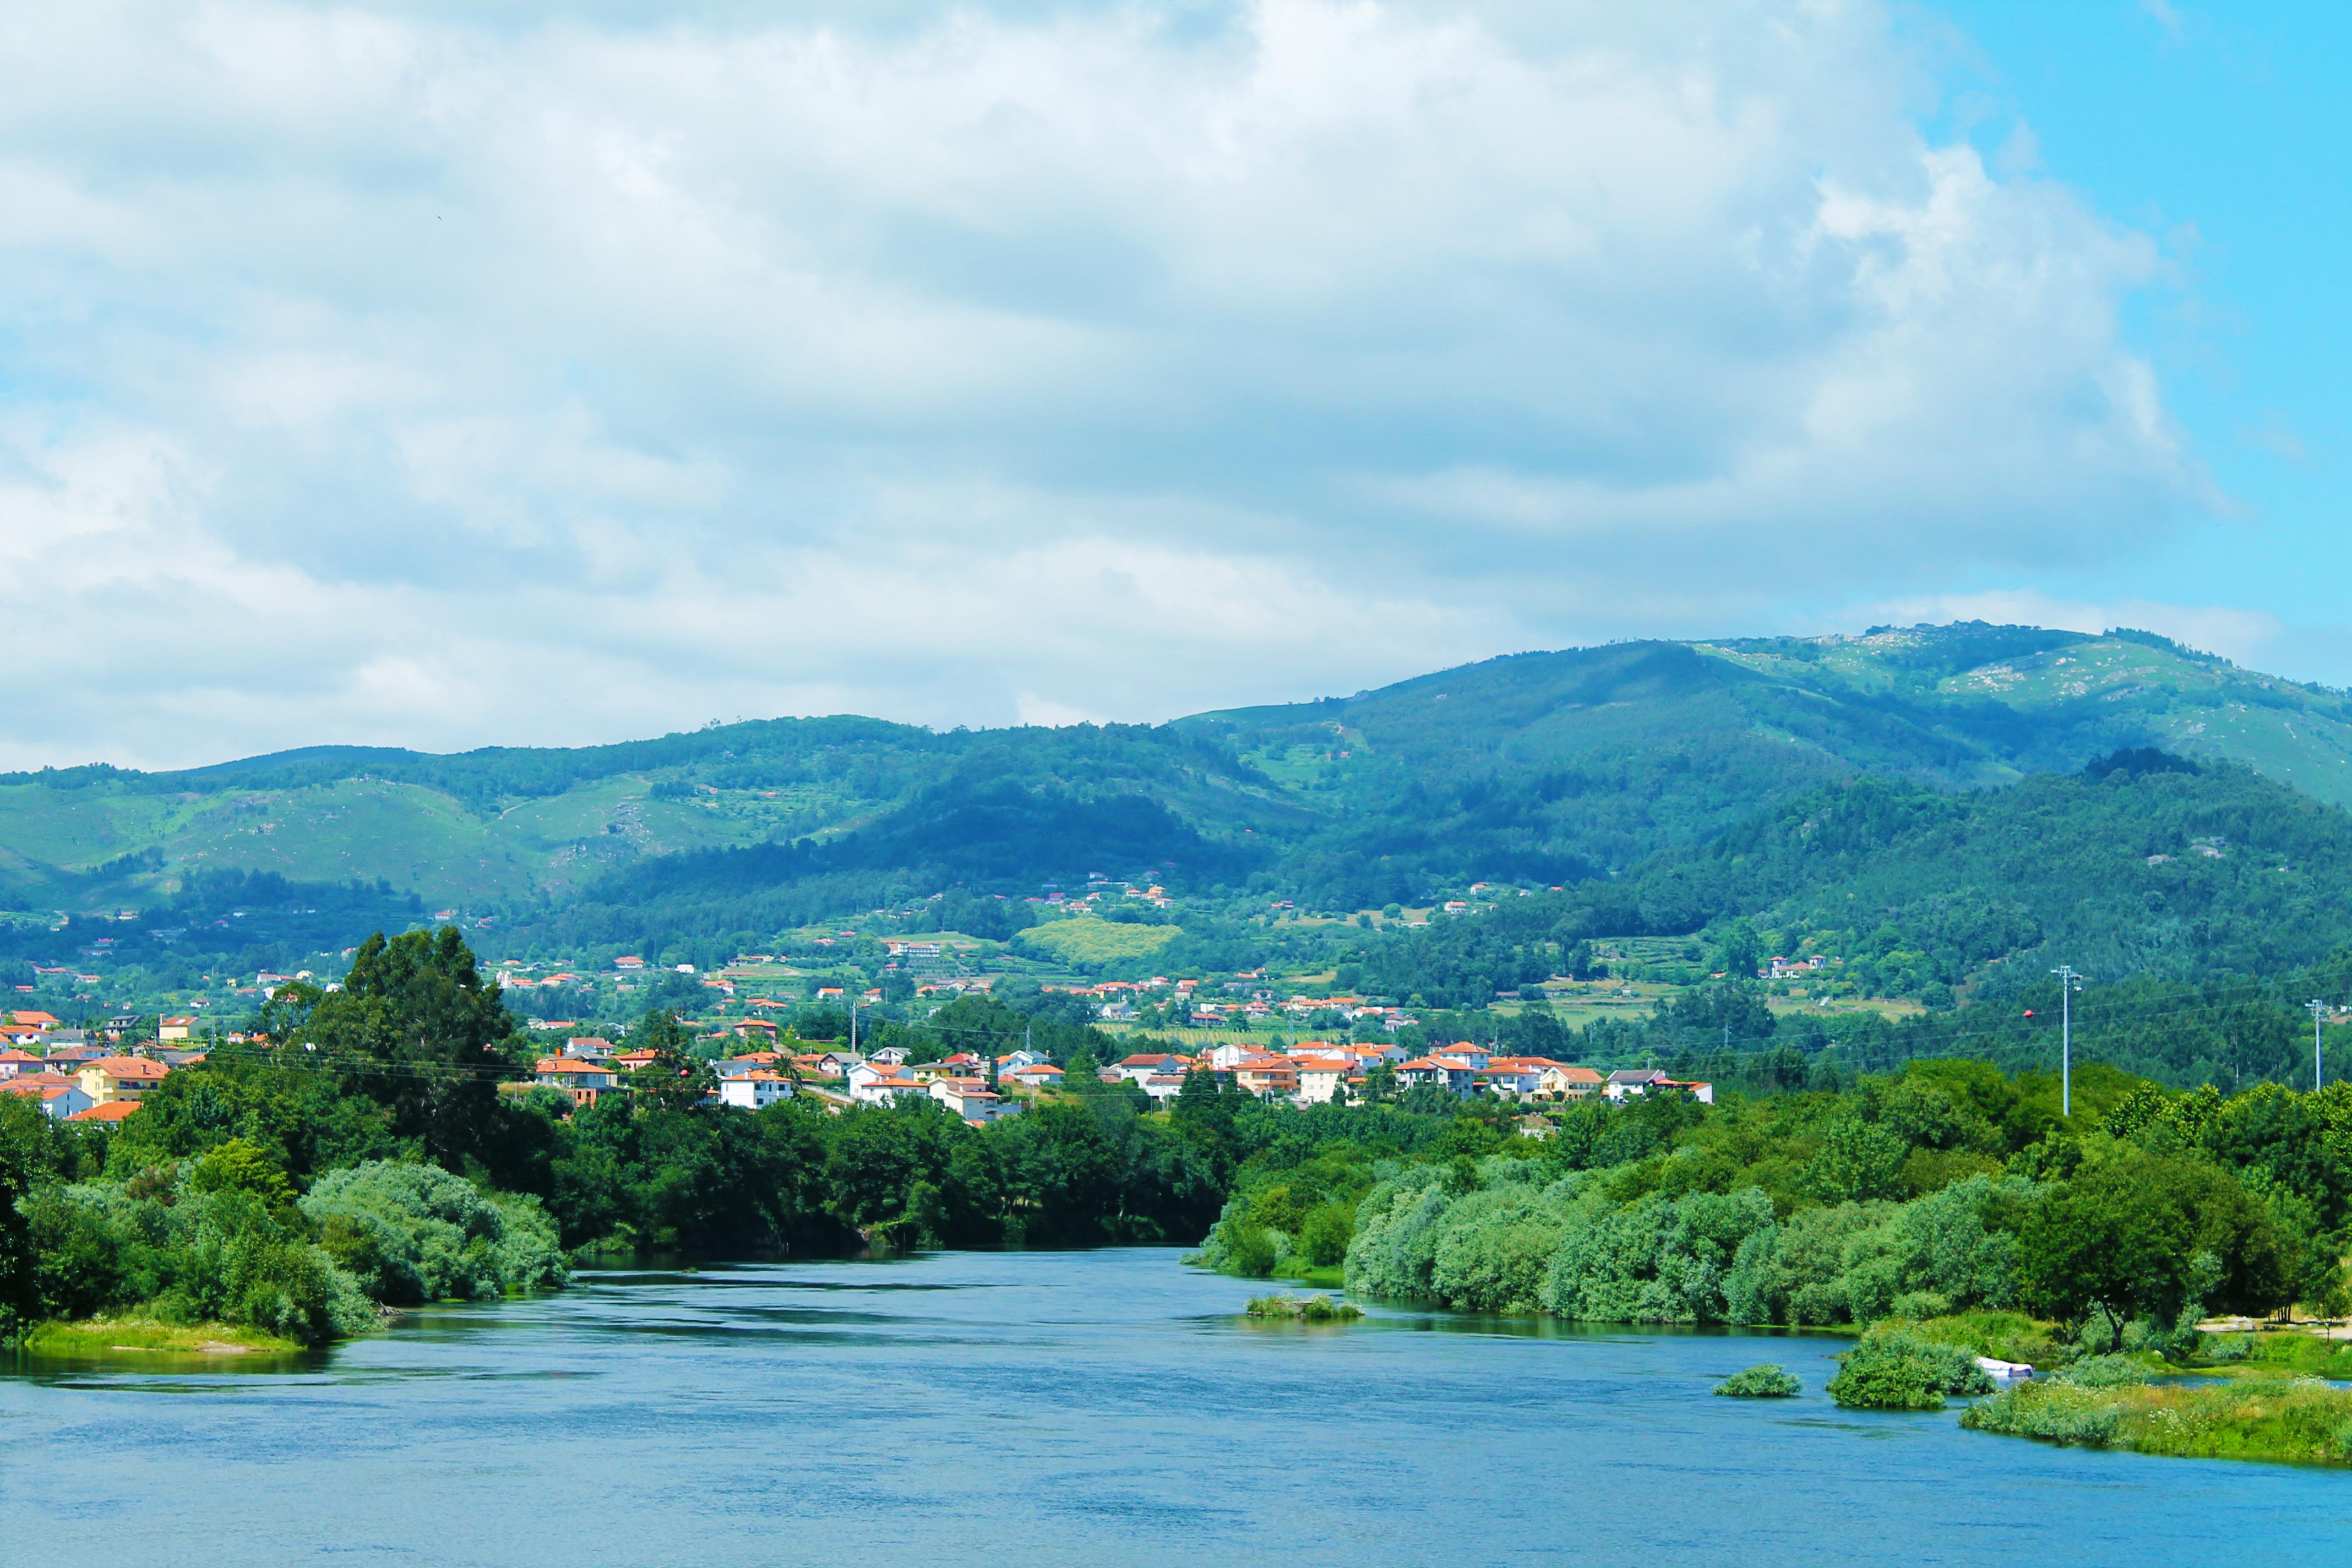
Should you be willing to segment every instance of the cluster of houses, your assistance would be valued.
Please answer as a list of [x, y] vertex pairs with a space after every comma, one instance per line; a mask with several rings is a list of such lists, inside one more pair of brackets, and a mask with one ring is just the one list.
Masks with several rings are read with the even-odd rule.
[[1712, 1084], [1675, 1079], [1652, 1069], [1625, 1069], [1604, 1076], [1591, 1068], [1534, 1057], [1500, 1056], [1466, 1041], [1416, 1057], [1399, 1046], [1307, 1042], [1278, 1054], [1239, 1044], [1223, 1043], [1196, 1056], [1139, 1053], [1102, 1071], [1105, 1079], [1132, 1081], [1156, 1102], [1164, 1103], [1181, 1094], [1187, 1074], [1203, 1069], [1229, 1079], [1235, 1087], [1264, 1099], [1305, 1106], [1364, 1098], [1375, 1069], [1385, 1066], [1399, 1089], [1428, 1085], [1462, 1098], [1483, 1094], [1517, 1101], [1574, 1101], [1597, 1092], [1612, 1101], [1658, 1091], [1683, 1092], [1711, 1104]]
[[[799, 1095], [836, 1114], [856, 1104], [890, 1105], [907, 1099], [929, 1098], [968, 1122], [982, 1125], [1020, 1112], [1023, 1103], [1004, 1091], [1014, 1085], [1034, 1091], [1054, 1086], [1063, 1075], [1039, 1052], [1015, 1051], [991, 1063], [967, 1052], [927, 1064], [909, 1065], [903, 1048], [887, 1047], [868, 1056], [832, 1049], [793, 1054], [762, 1048], [709, 1063], [716, 1082], [706, 1101], [755, 1110]], [[577, 1107], [592, 1106], [605, 1095], [631, 1093], [635, 1073], [657, 1059], [650, 1050], [622, 1051], [597, 1037], [570, 1038], [561, 1053], [535, 1063], [533, 1085], [562, 1090]]]
[[135, 1054], [124, 1054], [90, 1040], [83, 1030], [60, 1028], [58, 1020], [44, 1011], [16, 1011], [0, 1035], [0, 1093], [20, 1094], [35, 1100], [51, 1120], [117, 1123], [135, 1110], [144, 1094], [162, 1082], [174, 1067], [203, 1059], [203, 1051], [160, 1047]]
[[[1520, 1102], [1574, 1101], [1597, 1093], [1611, 1101], [1667, 1090], [1712, 1103], [1712, 1084], [1675, 1079], [1655, 1069], [1624, 1069], [1604, 1075], [1592, 1068], [1540, 1058], [1498, 1055], [1467, 1041], [1416, 1056], [1398, 1046], [1309, 1042], [1280, 1053], [1228, 1042], [1196, 1054], [1139, 1053], [1098, 1071], [1104, 1082], [1131, 1082], [1156, 1105], [1165, 1106], [1181, 1093], [1190, 1074], [1202, 1071], [1261, 1099], [1304, 1106], [1364, 1099], [1374, 1073], [1383, 1068], [1398, 1090], [1425, 1085], [1462, 1098], [1483, 1094]], [[1057, 1089], [1066, 1075], [1040, 1051], [1023, 1049], [988, 1059], [966, 1051], [929, 1063], [908, 1063], [906, 1051], [893, 1046], [866, 1055], [831, 1049], [793, 1054], [762, 1048], [709, 1063], [716, 1081], [708, 1102], [757, 1110], [784, 1099], [802, 1096], [836, 1114], [855, 1105], [891, 1105], [913, 1099], [929, 1099], [970, 1123], [985, 1124], [1020, 1112], [1024, 1095]], [[630, 1093], [635, 1072], [656, 1059], [651, 1051], [620, 1051], [604, 1038], [570, 1038], [562, 1052], [537, 1062], [533, 1082], [565, 1092], [576, 1106], [588, 1107], [605, 1095]]]
[[1094, 1001], [1097, 1016], [1113, 1023], [1134, 1020], [1139, 1004], [1184, 1004], [1195, 1025], [1271, 1023], [1281, 1017], [1297, 1021], [1334, 1013], [1349, 1022], [1375, 1021], [1391, 1032], [1417, 1023], [1416, 1017], [1402, 1009], [1345, 994], [1317, 996], [1297, 994], [1282, 1001], [1265, 983], [1262, 970], [1239, 973], [1215, 995], [1204, 993], [1202, 981], [1156, 976], [1139, 982], [1115, 981], [1066, 988], [1068, 994]]

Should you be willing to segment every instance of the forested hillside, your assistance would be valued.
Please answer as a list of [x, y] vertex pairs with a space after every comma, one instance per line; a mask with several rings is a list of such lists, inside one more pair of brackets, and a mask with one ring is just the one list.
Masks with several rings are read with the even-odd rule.
[[[167, 774], [83, 767], [0, 777], [0, 904], [22, 911], [142, 916], [142, 927], [210, 926], [165, 908], [247, 873], [285, 879], [284, 911], [384, 895], [533, 932], [540, 944], [698, 945], [960, 889], [1021, 896], [1098, 875], [1150, 880], [1199, 900], [1259, 895], [1338, 911], [1426, 902], [1478, 880], [1633, 887], [1640, 930], [1692, 930], [1729, 910], [1845, 931], [1843, 911], [1801, 902], [1826, 860], [1772, 841], [1779, 808], [1811, 797], [1847, 873], [1894, 810], [1911, 825], [1855, 907], [1894, 907], [1948, 984], [1999, 950], [2032, 945], [2060, 914], [2007, 889], [2021, 868], [1964, 856], [1975, 880], [1937, 889], [1895, 863], [1927, 854], [1927, 818], [1971, 810], [1941, 792], [2003, 785], [2133, 746], [2236, 763], [2323, 802], [2352, 797], [2352, 710], [2340, 695], [2245, 671], [2141, 633], [2080, 634], [1972, 624], [1811, 640], [1632, 644], [1496, 659], [1344, 699], [1205, 714], [1167, 724], [942, 732], [859, 718], [767, 721], [574, 751], [498, 748], [451, 756], [331, 745]], [[2259, 887], [2242, 859], [2248, 841], [2219, 819], [2144, 851], [2174, 856], [2173, 868], [2132, 884], [2166, 900], [2162, 918], [2111, 932], [2118, 961], [2146, 967], [2168, 952], [2240, 962], [2256, 924], [2308, 903], [2309, 889]], [[2066, 858], [2067, 870], [2103, 878], [2119, 840]], [[1864, 777], [1889, 781], [1895, 794], [1814, 796]], [[2033, 825], [2032, 787], [1993, 832]], [[2179, 934], [2207, 918], [2238, 921], [2237, 936]], [[2193, 837], [2232, 838], [2202, 866]]]

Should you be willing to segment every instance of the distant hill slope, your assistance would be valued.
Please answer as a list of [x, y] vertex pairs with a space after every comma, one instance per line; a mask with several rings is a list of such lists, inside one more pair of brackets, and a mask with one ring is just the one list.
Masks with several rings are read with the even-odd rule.
[[1872, 775], [1824, 785], [1700, 846], [1668, 851], [1622, 878], [1570, 885], [1559, 892], [1479, 900], [1469, 916], [1365, 934], [1357, 940], [1350, 979], [1371, 995], [1470, 1005], [1578, 966], [1626, 938], [1696, 937], [1680, 944], [1699, 967], [1745, 974], [1773, 955], [1822, 954], [1831, 966], [1806, 979], [1867, 995], [1916, 996], [1933, 1002], [2047, 989], [2051, 969], [2063, 963], [2097, 981], [2210, 982], [2224, 976], [2281, 976], [2352, 951], [2352, 910], [2340, 895], [2352, 878], [2352, 816], [2231, 763], [2194, 763], [2151, 749], [2116, 754], [2074, 775], [2033, 774], [2009, 790], [1952, 791]]
[[0, 776], [0, 901], [18, 910], [131, 908], [215, 872], [264, 872], [301, 883], [383, 882], [432, 906], [522, 910], [586, 901], [628, 927], [631, 908], [765, 900], [780, 912], [840, 898], [918, 892], [957, 882], [1012, 890], [1096, 873], [1235, 887], [1252, 875], [1328, 906], [1410, 901], [1471, 878], [1571, 883], [1699, 843], [1821, 785], [1866, 773], [1943, 786], [2001, 784], [2133, 744], [2239, 762], [2325, 802], [2352, 801], [2352, 705], [2340, 694], [2240, 669], [2142, 633], [2081, 634], [1967, 623], [1830, 639], [1636, 644], [1498, 658], [1340, 700], [1202, 714], [1168, 725], [940, 732], [856, 717], [761, 721], [589, 749], [493, 748], [451, 756], [330, 744], [177, 773], [137, 773], [100, 766]]

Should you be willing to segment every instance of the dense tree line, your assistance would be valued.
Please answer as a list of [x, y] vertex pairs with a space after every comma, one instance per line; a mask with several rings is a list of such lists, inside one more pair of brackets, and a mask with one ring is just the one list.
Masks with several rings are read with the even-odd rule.
[[1462, 1114], [1411, 1159], [1374, 1161], [1331, 1149], [1286, 1151], [1245, 1171], [1203, 1258], [1250, 1273], [1344, 1258], [1349, 1289], [1370, 1295], [1435, 1300], [1460, 1309], [1620, 1321], [1864, 1324], [1892, 1317], [1927, 1320], [1977, 1309], [2032, 1310], [2072, 1327], [2087, 1342], [2174, 1334], [2201, 1311], [2268, 1312], [2295, 1301], [2340, 1311], [2347, 1301], [2345, 1254], [2352, 1243], [2352, 1085], [2305, 1095], [2268, 1085], [2236, 1096], [2172, 1092], [2104, 1068], [2077, 1079], [2074, 1116], [2063, 1119], [2050, 1075], [2006, 1076], [1983, 1062], [1921, 1062], [1845, 1089], [1705, 1105], [1682, 1098], [1582, 1102], [1556, 1115], [1557, 1136], [1528, 1142], [1503, 1120]]
[[206, 1061], [175, 1070], [119, 1126], [48, 1122], [26, 1098], [0, 1095], [0, 1337], [37, 1319], [143, 1309], [180, 1319], [215, 1318], [313, 1342], [354, 1331], [383, 1306], [554, 1283], [568, 1255], [1193, 1241], [1210, 1226], [1236, 1173], [1265, 1150], [1336, 1135], [1337, 1128], [1402, 1149], [1432, 1118], [1389, 1108], [1294, 1119], [1201, 1078], [1168, 1116], [1154, 1116], [1133, 1086], [1100, 1083], [1093, 1066], [1110, 1047], [1074, 999], [1037, 997], [1030, 1014], [989, 998], [960, 1001], [901, 1039], [919, 1055], [1033, 1046], [1066, 1061], [1074, 1092], [985, 1128], [971, 1126], [928, 1100], [830, 1115], [797, 1097], [755, 1113], [700, 1102], [709, 1077], [673, 1015], [650, 1013], [628, 1038], [658, 1053], [632, 1094], [576, 1110], [560, 1092], [514, 1089], [535, 1053], [453, 929], [365, 942], [339, 988], [284, 987], [257, 1021], [272, 1044], [216, 1047]]

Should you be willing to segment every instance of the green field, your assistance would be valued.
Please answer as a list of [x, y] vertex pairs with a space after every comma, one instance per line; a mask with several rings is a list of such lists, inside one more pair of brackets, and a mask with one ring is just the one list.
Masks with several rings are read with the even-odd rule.
[[1182, 934], [1181, 928], [1171, 925], [1155, 926], [1122, 923], [1090, 918], [1053, 921], [1020, 932], [1013, 943], [1013, 949], [1080, 968], [1092, 968], [1126, 960], [1150, 958]]

